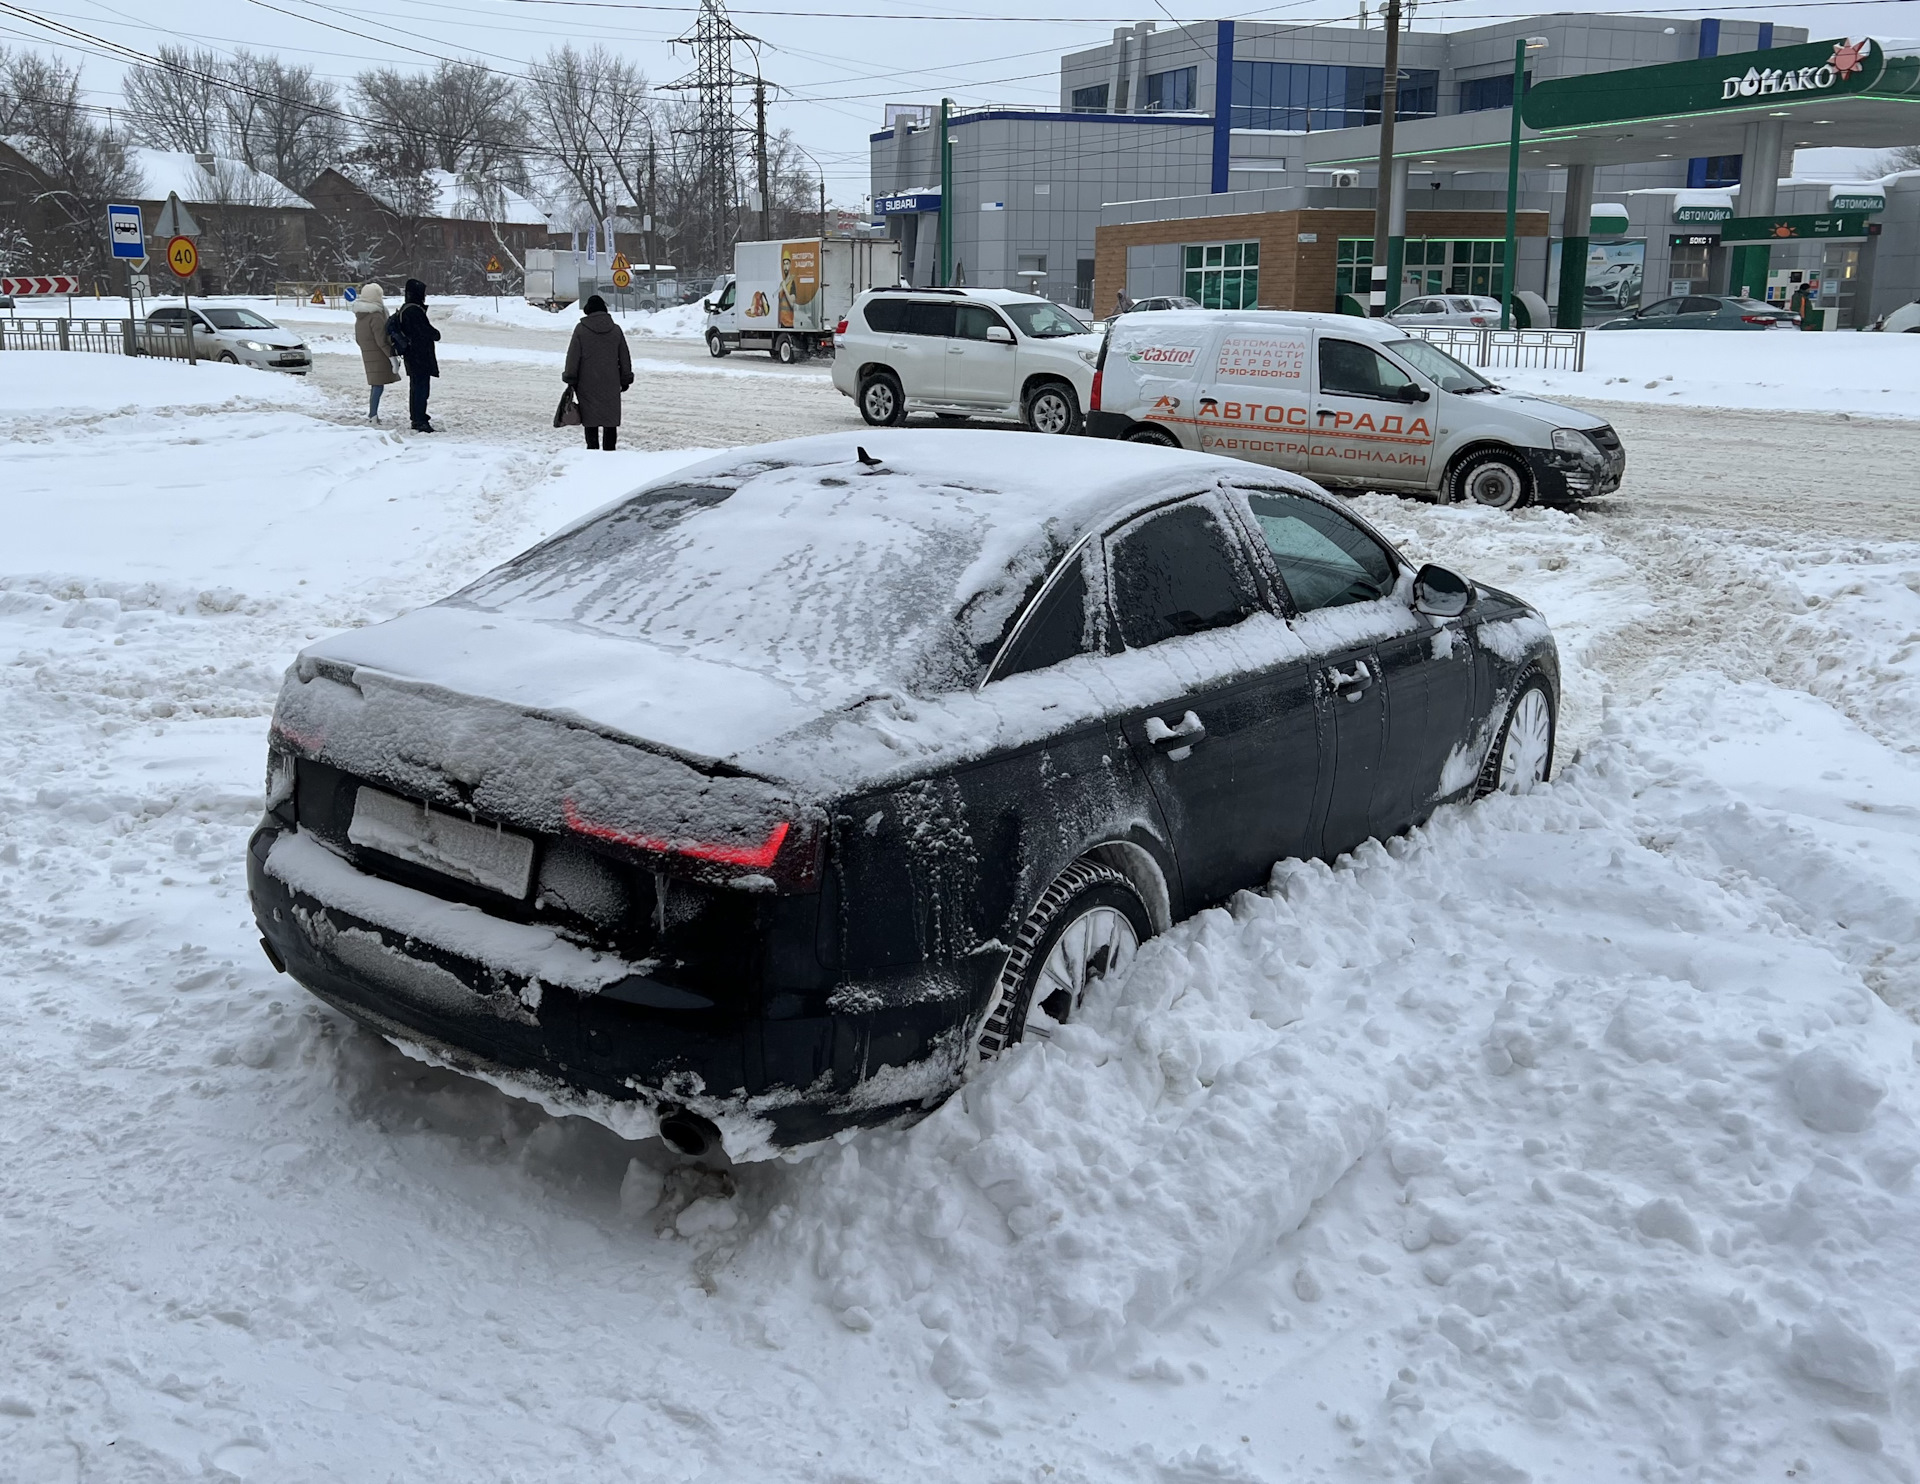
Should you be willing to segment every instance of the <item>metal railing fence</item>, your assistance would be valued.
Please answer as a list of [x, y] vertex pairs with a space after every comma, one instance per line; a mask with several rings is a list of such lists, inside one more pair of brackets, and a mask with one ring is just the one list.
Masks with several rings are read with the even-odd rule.
[[0, 350], [51, 350], [188, 359], [188, 333], [185, 326], [163, 325], [129, 319], [62, 317], [0, 318]]
[[1568, 329], [1501, 329], [1489, 327], [1405, 325], [1408, 333], [1434, 343], [1464, 363], [1475, 368], [1504, 367], [1570, 370], [1577, 372], [1584, 370], [1586, 330]]

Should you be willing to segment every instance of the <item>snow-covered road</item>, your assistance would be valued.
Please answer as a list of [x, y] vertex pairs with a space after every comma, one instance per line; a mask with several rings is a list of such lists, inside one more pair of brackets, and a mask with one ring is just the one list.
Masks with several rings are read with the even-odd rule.
[[[1369, 497], [1361, 507], [1408, 548], [1534, 598], [1553, 620], [1569, 670], [1560, 780], [1539, 795], [1443, 811], [1427, 828], [1339, 863], [1281, 866], [1270, 889], [1176, 927], [1067, 1034], [1009, 1056], [923, 1125], [722, 1177], [669, 1172], [659, 1153], [408, 1060], [277, 978], [256, 949], [238, 864], [258, 803], [265, 719], [282, 665], [305, 639], [433, 596], [687, 453], [591, 455], [547, 429], [418, 441], [347, 423], [333, 394], [239, 370], [0, 356], [0, 409], [35, 405], [0, 435], [0, 1227], [0, 1481], [245, 1479], [1226, 1481], [1911, 1480], [1920, 1469], [1920, 1076], [1920, 547], [1908, 481], [1859, 473], [1914, 466], [1903, 426], [1806, 416], [1617, 411], [1633, 462], [1624, 496], [1582, 513], [1491, 514]], [[746, 379], [662, 373], [716, 405], [715, 421], [811, 416]], [[837, 398], [806, 371], [764, 377], [783, 392]]]

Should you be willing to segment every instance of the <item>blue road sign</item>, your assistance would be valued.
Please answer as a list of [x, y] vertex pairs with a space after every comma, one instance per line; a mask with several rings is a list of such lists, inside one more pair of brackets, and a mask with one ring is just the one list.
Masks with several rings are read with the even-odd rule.
[[133, 205], [116, 205], [109, 205], [109, 233], [112, 255], [116, 259], [144, 260], [147, 256], [139, 206]]
[[358, 290], [352, 286], [347, 286], [343, 288], [342, 295], [345, 301], [349, 303], [355, 302], [358, 297]]

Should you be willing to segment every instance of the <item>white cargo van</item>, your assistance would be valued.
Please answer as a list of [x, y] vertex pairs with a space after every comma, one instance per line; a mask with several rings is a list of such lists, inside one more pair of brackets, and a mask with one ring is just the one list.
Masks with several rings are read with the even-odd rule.
[[1088, 434], [1228, 455], [1306, 475], [1327, 486], [1409, 491], [1507, 509], [1609, 493], [1619, 486], [1625, 461], [1618, 435], [1601, 419], [1542, 399], [1508, 393], [1432, 344], [1384, 321], [1308, 313], [1198, 310], [1122, 316], [1111, 322], [1093, 382]]

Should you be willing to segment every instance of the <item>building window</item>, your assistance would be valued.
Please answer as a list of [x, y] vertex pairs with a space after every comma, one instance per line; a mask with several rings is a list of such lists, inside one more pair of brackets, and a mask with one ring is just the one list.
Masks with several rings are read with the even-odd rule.
[[1183, 292], [1206, 308], [1231, 309], [1249, 309], [1257, 306], [1259, 270], [1259, 242], [1192, 244], [1183, 246], [1184, 272]]
[[[1234, 62], [1232, 128], [1313, 131], [1380, 123], [1384, 69], [1313, 64]], [[1436, 115], [1439, 72], [1428, 69], [1402, 69], [1395, 118], [1410, 119]]]
[[1197, 69], [1192, 67], [1147, 75], [1146, 112], [1189, 111], [1195, 107]]
[[1336, 281], [1336, 294], [1353, 294], [1364, 298], [1370, 289], [1370, 269], [1372, 261], [1373, 240], [1369, 239], [1339, 239], [1337, 254]]
[[[1412, 239], [1406, 243], [1401, 299], [1421, 294], [1465, 294], [1498, 298], [1504, 294], [1505, 243], [1503, 239]], [[1370, 263], [1371, 242], [1366, 244]]]
[[[1512, 73], [1508, 71], [1494, 76], [1463, 81], [1460, 90], [1459, 113], [1467, 113], [1508, 108], [1512, 103]], [[1526, 72], [1522, 81], [1523, 97], [1531, 87], [1531, 72]]]
[[1109, 89], [1107, 83], [1096, 86], [1074, 89], [1071, 95], [1072, 112], [1106, 113], [1108, 105]]

